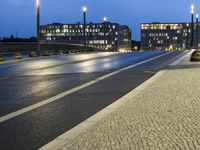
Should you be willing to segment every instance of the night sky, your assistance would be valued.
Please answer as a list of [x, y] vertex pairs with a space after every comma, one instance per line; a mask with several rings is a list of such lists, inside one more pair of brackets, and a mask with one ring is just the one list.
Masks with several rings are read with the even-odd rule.
[[[81, 8], [84, 4], [89, 8], [88, 17], [88, 22], [101, 22], [103, 17], [103, 16], [107, 16], [111, 22], [116, 22], [122, 24], [129, 25], [133, 32], [133, 38], [139, 41], [140, 37], [139, 29], [140, 23], [149, 22], [175, 22], [190, 21], [190, 5], [194, 4], [199, 7], [195, 9], [200, 13], [200, 0], [41, 0], [41, 24], [46, 24], [55, 22], [66, 23], [75, 23], [82, 20]], [[18, 31], [18, 36], [23, 37], [28, 37], [36, 34], [35, 27], [36, 29], [36, 19], [35, 0], [0, 0], [0, 37], [15, 35]]]

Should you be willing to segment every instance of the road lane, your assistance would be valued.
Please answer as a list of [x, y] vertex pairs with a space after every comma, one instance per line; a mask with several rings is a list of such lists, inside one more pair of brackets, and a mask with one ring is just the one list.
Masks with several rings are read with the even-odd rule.
[[85, 54], [71, 55], [56, 57], [52, 58], [48, 58], [32, 60], [18, 62], [10, 64], [1, 64], [0, 67], [0, 77], [11, 76], [16, 75], [20, 75], [26, 71], [27, 72], [40, 69], [49, 68], [57, 66], [61, 66], [67, 64], [73, 63], [76, 62], [80, 62], [88, 60], [104, 58], [105, 57], [109, 57], [117, 55], [121, 55], [123, 53], [112, 52], [106, 53], [97, 53]]
[[84, 73], [99, 72], [112, 71], [112, 70], [124, 67], [128, 65], [134, 64], [145, 59], [149, 59], [150, 58], [158, 55], [163, 53], [165, 53], [161, 51], [157, 51], [155, 52], [151, 52], [133, 53], [126, 53], [122, 55], [118, 55], [111, 57], [93, 60], [90, 60], [78, 63], [72, 64], [68, 64], [52, 68], [50, 68], [26, 72], [25, 75], [47, 75], [60, 74], [79, 73]]
[[[128, 65], [135, 64], [141, 61], [164, 53], [159, 51], [152, 53], [148, 52], [138, 53], [130, 53], [122, 55], [113, 56], [109, 58], [105, 58], [85, 61], [81, 63], [70, 64], [52, 68], [42, 69], [35, 74], [31, 72], [27, 74], [27, 72], [23, 72], [19, 75], [13, 75], [10, 77], [6, 78], [0, 82], [0, 87], [5, 87], [0, 89], [0, 93], [2, 93], [0, 96], [0, 116], [2, 116], [15, 111], [36, 103], [54, 96], [58, 94], [78, 86], [89, 81], [101, 76], [111, 71], [115, 68], [119, 68], [124, 67]], [[101, 68], [101, 66], [107, 66], [105, 67]], [[89, 71], [91, 73], [85, 73]], [[52, 71], [55, 75], [52, 75]], [[13, 94], [7, 94], [11, 92]], [[103, 73], [101, 70], [103, 69]], [[41, 77], [41, 73], [43, 74]]]
[[95, 79], [90, 81], [90, 82], [85, 83], [78, 86], [69, 90], [62, 92], [64, 93], [59, 93], [59, 94], [48, 99], [42, 100], [42, 101], [29, 106], [11, 113], [4, 116], [0, 117], [0, 123], [16, 117], [25, 113], [27, 113], [35, 109], [39, 108], [56, 101], [60, 100], [60, 99], [76, 92], [93, 85], [94, 84], [98, 84], [98, 82], [99, 82], [106, 79], [116, 75], [122, 72], [130, 69], [143, 64], [154, 60], [170, 54], [170, 52], [169, 52], [149, 59], [143, 61], [129, 66], [115, 71], [107, 74]]
[[105, 74], [106, 73], [91, 73], [89, 74], [71, 74], [65, 75], [35, 76], [21, 76], [5, 78], [1, 80], [0, 81], [0, 93], [0, 116], [6, 115], [7, 114], [18, 110], [41, 101], [42, 100], [47, 99], [72, 88], [73, 88], [97, 78]]
[[[28, 149], [36, 149], [42, 146], [61, 134], [65, 132], [97, 112], [118, 99], [130, 91], [158, 71], [159, 70], [155, 69], [158, 65], [162, 64], [180, 54], [180, 51], [166, 56], [161, 58], [139, 66], [120, 73], [114, 76], [99, 82], [99, 83], [86, 88], [70, 95], [65, 97], [58, 101], [45, 106], [38, 109], [12, 119], [5, 122], [1, 123], [0, 128], [0, 132], [2, 136], [0, 138], [0, 149], [21, 149], [19, 150]], [[126, 63], [118, 66], [129, 65], [133, 63], [133, 61], [127, 61]], [[52, 77], [59, 78], [58, 75], [51, 75]], [[80, 75], [87, 75], [85, 74], [80, 73]], [[98, 74], [97, 72], [92, 74]], [[67, 76], [71, 74], [65, 74]], [[65, 83], [65, 80], [61, 81]], [[145, 57], [142, 59], [146, 59]]]

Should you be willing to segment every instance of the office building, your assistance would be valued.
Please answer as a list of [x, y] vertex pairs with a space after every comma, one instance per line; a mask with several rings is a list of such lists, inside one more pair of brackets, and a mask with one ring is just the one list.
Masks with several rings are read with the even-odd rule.
[[106, 22], [102, 22], [104, 23], [87, 23], [85, 27], [85, 37], [84, 34], [84, 24], [79, 23], [75, 24], [64, 24], [56, 23], [52, 24], [44, 25], [40, 27], [41, 33], [40, 31], [41, 41], [44, 42], [57, 42], [73, 44], [79, 44], [84, 45], [84, 38], [86, 41], [86, 46], [89, 47], [93, 47], [98, 48], [104, 50], [116, 50], [127, 49], [131, 49], [131, 31], [129, 27], [124, 25], [120, 25], [116, 23]]
[[141, 26], [141, 49], [146, 50], [178, 50], [190, 48], [194, 48], [199, 47], [200, 37], [200, 28], [199, 23], [195, 23], [194, 26], [194, 32], [193, 36], [194, 41], [193, 42], [191, 41], [192, 37], [191, 26], [192, 28], [191, 23], [142, 23]]

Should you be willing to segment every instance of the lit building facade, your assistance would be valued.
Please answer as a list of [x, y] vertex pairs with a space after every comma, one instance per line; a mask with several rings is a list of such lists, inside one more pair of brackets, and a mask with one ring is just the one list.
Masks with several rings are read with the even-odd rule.
[[94, 23], [86, 24], [85, 32], [86, 32], [85, 38], [84, 35], [84, 25], [80, 23], [74, 24], [64, 24], [56, 23], [52, 24], [44, 25], [40, 27], [41, 33], [40, 31], [41, 41], [46, 42], [59, 42], [73, 44], [79, 44], [83, 45], [84, 43], [84, 37], [86, 40], [86, 46], [91, 47], [97, 48], [105, 50], [112, 50], [131, 49], [131, 38], [132, 34], [130, 29], [128, 26], [122, 25], [117, 24], [117, 23], [104, 22], [102, 23]]
[[191, 30], [191, 23], [142, 23], [141, 26], [141, 49], [144, 50], [179, 50], [183, 49], [199, 47], [200, 37], [200, 28], [199, 23], [195, 23], [194, 26], [194, 40], [192, 44], [191, 41], [192, 37]]

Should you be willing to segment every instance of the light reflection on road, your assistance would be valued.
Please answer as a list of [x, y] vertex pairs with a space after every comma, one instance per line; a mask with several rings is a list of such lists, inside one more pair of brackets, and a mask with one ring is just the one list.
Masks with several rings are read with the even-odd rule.
[[154, 56], [159, 54], [162, 52], [143, 52], [141, 53], [128, 53], [124, 55], [120, 55], [112, 57], [85, 61], [80, 63], [68, 64], [51, 68], [44, 69], [40, 70], [37, 70], [26, 73], [26, 75], [41, 75], [58, 74], [62, 74], [81, 73], [89, 73], [96, 72], [109, 71], [129, 65], [136, 63], [139, 60]]
[[112, 52], [108, 53], [108, 52], [104, 53], [97, 53], [85, 54], [81, 54], [73, 55], [63, 56], [52, 58], [41, 59], [30, 61], [26, 61], [13, 64], [1, 65], [0, 66], [0, 75], [3, 76], [7, 75], [11, 75], [19, 73], [21, 74], [22, 72], [27, 71], [25, 72], [29, 71], [46, 68], [46, 67], [57, 66], [64, 64], [78, 61], [82, 61], [90, 59], [93, 59], [101, 57], [105, 57], [115, 55], [117, 55], [121, 53]]

